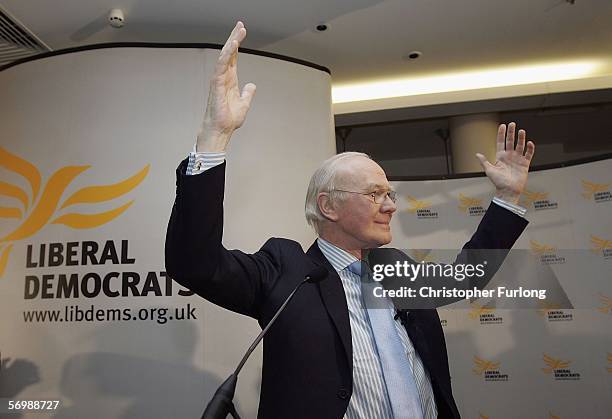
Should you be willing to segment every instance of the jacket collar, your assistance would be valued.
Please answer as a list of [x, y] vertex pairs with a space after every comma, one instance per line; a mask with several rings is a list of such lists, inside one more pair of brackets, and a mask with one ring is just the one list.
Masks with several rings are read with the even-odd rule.
[[326, 267], [329, 273], [328, 278], [318, 283], [319, 290], [322, 300], [327, 311], [334, 324], [344, 348], [348, 363], [351, 369], [351, 377], [352, 375], [352, 341], [348, 307], [343, 287], [339, 276], [334, 268], [321, 251], [316, 241], [308, 248], [307, 254], [315, 264]]

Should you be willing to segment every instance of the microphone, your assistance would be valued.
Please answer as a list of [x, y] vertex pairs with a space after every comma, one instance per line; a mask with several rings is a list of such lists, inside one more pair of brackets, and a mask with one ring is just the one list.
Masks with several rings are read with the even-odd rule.
[[328, 276], [328, 270], [322, 266], [317, 266], [308, 273], [302, 281], [298, 284], [284, 302], [277, 310], [272, 318], [250, 346], [235, 370], [222, 384], [217, 390], [207, 406], [202, 416], [202, 419], [225, 419], [229, 413], [235, 419], [241, 419], [235, 408], [233, 401], [238, 375], [244, 365], [252, 352], [290, 301], [301, 286], [306, 283], [319, 283]]
[[409, 328], [409, 310], [405, 309], [398, 309], [397, 308], [396, 313], [394, 316], [394, 320], [398, 320], [399, 319], [401, 323], [405, 328]]
[[328, 271], [325, 267], [321, 266], [317, 266], [317, 267], [310, 271], [305, 277], [305, 281], [311, 283], [318, 283], [325, 279], [328, 275]]

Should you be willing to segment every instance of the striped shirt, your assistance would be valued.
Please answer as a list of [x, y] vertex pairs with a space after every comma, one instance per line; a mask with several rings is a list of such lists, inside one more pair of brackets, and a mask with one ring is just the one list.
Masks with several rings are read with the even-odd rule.
[[[353, 392], [344, 419], [393, 419], [393, 415], [385, 384], [382, 370], [374, 337], [362, 296], [361, 291], [361, 278], [347, 269], [349, 265], [358, 260], [354, 256], [319, 237], [317, 243], [322, 252], [336, 271], [340, 277], [347, 301], [351, 331], [353, 352]], [[424, 419], [432, 419], [437, 417], [437, 410], [433, 391], [428, 373], [424, 369], [421, 359], [415, 350], [405, 328], [397, 319], [395, 326], [405, 351], [417, 385], [418, 395], [422, 410]]]

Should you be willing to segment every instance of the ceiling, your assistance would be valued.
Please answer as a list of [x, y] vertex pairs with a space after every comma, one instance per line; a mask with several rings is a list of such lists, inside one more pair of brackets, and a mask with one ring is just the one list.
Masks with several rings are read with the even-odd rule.
[[[187, 42], [222, 43], [236, 20], [244, 20], [248, 30], [248, 37], [243, 46], [311, 61], [330, 68], [334, 86], [388, 78], [419, 77], [478, 69], [590, 59], [612, 60], [612, 0], [575, 0], [573, 5], [567, 0], [335, 0], [263, 0], [251, 1], [205, 0], [56, 0], [0, 0], [0, 6], [21, 23], [53, 50], [104, 42]], [[107, 25], [106, 18], [111, 8], [121, 8], [125, 14], [126, 24], [119, 30]], [[416, 50], [423, 53], [417, 60], [405, 59], [408, 53]], [[317, 32], [315, 26], [325, 22], [329, 28], [323, 32]]]

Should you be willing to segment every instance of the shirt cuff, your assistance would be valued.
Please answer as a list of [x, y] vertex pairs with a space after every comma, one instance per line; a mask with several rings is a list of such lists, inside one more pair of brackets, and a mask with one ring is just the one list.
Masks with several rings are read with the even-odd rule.
[[527, 211], [527, 209], [521, 206], [513, 204], [496, 197], [493, 197], [492, 202], [518, 215], [524, 218], [525, 215]]
[[188, 164], [186, 170], [186, 175], [196, 175], [201, 173], [211, 168], [221, 164], [225, 161], [226, 156], [226, 152], [195, 152], [195, 145], [193, 150], [189, 155]]

